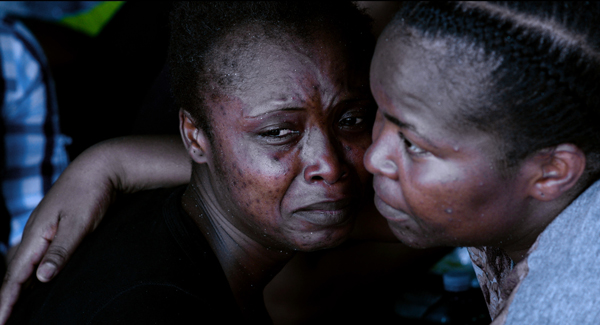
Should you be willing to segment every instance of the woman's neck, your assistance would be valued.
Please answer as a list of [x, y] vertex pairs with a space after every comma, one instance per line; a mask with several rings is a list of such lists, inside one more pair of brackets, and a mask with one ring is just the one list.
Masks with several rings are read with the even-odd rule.
[[219, 206], [213, 192], [210, 187], [210, 180], [194, 172], [191, 181], [182, 197], [182, 207], [193, 220], [205, 236], [222, 267], [237, 302], [246, 317], [253, 319], [268, 317], [264, 304], [263, 295], [263, 289], [293, 256], [293, 252], [288, 250], [270, 249], [256, 241], [233, 225], [226, 213], [227, 209]]
[[528, 256], [532, 247], [536, 242], [538, 238], [551, 222], [561, 214], [577, 196], [579, 193], [574, 194], [570, 193], [555, 200], [543, 202], [537, 201], [532, 201], [528, 212], [523, 214], [523, 220], [526, 220], [514, 234], [512, 240], [506, 240], [503, 245], [498, 245], [513, 261], [516, 265]]

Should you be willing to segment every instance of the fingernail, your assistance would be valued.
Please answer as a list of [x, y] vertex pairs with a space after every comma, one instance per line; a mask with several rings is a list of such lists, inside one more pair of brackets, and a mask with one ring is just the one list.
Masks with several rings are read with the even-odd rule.
[[51, 279], [54, 275], [56, 271], [56, 267], [54, 264], [50, 263], [44, 263], [38, 267], [37, 274], [37, 278], [42, 282], [46, 282], [51, 280]]

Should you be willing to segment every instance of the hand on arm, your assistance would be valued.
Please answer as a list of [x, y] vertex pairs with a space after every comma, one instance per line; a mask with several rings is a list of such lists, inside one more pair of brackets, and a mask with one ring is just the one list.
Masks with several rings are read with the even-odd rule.
[[5, 323], [24, 283], [28, 280], [38, 263], [37, 278], [43, 282], [50, 281], [60, 270], [84, 237], [95, 229], [113, 200], [117, 192], [133, 192], [160, 187], [169, 187], [187, 183], [191, 173], [191, 165], [190, 160], [178, 136], [145, 136], [120, 138], [106, 141], [92, 147], [76, 158], [62, 174], [34, 211], [28, 221], [21, 242], [9, 264], [0, 293], [0, 324]]

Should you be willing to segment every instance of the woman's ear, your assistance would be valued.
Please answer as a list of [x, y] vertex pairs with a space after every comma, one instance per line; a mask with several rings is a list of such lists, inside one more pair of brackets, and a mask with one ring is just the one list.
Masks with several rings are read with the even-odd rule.
[[180, 128], [180, 133], [184, 144], [189, 154], [193, 161], [199, 164], [206, 163], [207, 159], [206, 150], [209, 149], [209, 142], [204, 132], [197, 127], [195, 119], [191, 115], [191, 114], [182, 108], [179, 112]]
[[542, 201], [550, 201], [559, 197], [564, 193], [573, 188], [578, 182], [585, 169], [586, 163], [585, 153], [578, 147], [572, 144], [562, 144], [552, 148], [543, 150], [539, 152], [532, 158], [537, 170], [533, 185], [530, 189], [530, 195], [535, 198]]

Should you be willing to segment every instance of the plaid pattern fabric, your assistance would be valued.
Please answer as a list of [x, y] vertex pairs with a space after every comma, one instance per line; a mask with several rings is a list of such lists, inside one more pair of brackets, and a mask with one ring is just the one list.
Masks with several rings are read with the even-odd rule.
[[3, 124], [4, 158], [4, 174], [1, 179], [2, 183], [2, 192], [6, 206], [11, 218], [11, 227], [9, 239], [9, 246], [19, 243], [25, 224], [31, 213], [51, 185], [68, 164], [68, 159], [65, 147], [71, 140], [59, 132], [58, 112], [53, 83], [48, 69], [46, 59], [41, 48], [31, 33], [18, 21], [5, 17], [0, 24], [0, 67], [5, 89], [2, 103], [0, 120]]

